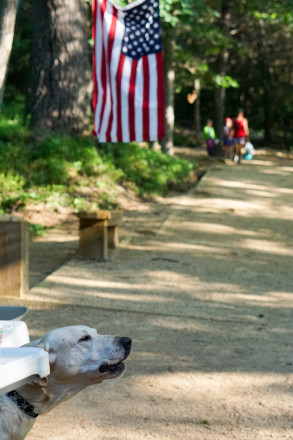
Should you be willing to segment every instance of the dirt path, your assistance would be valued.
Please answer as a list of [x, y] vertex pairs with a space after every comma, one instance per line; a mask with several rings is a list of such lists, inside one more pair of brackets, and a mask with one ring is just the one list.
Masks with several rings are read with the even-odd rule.
[[130, 335], [134, 341], [133, 350], [125, 377], [86, 390], [38, 420], [27, 440], [115, 440], [169, 439], [216, 440], [293, 440], [293, 357], [292, 353], [293, 315], [292, 277], [293, 243], [293, 160], [265, 155], [239, 166], [214, 163], [197, 187], [187, 194], [162, 200], [158, 204], [134, 206], [126, 214], [122, 244], [107, 264], [73, 258], [32, 289], [24, 302], [31, 307], [26, 319], [32, 338], [40, 336], [50, 328], [81, 323], [98, 328], [101, 333]]

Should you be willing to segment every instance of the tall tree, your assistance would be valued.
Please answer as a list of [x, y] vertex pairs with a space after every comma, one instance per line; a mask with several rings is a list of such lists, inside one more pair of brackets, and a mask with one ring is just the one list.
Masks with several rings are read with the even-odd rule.
[[[229, 33], [231, 29], [231, 9], [230, 11], [231, 4], [230, 0], [222, 0], [220, 10], [220, 17], [219, 26], [221, 34], [222, 34], [224, 43], [219, 52], [216, 62], [216, 72], [219, 77], [223, 79], [226, 77], [227, 73], [229, 55], [228, 42], [229, 37]], [[217, 137], [219, 138], [221, 142], [215, 146], [215, 155], [220, 156], [222, 153], [223, 129], [223, 123], [225, 116], [224, 114], [225, 110], [225, 106], [226, 88], [221, 84], [215, 89], [214, 96], [214, 125]]]
[[[181, 29], [185, 27], [189, 29], [194, 20], [197, 15], [196, 10], [202, 8], [202, 0], [198, 0], [196, 7], [193, 0], [181, 0], [180, 2], [177, 0], [161, 0], [161, 13], [163, 24], [164, 61], [165, 77], [165, 97], [166, 105], [165, 124], [166, 128], [165, 132], [165, 136], [162, 142], [162, 150], [171, 155], [173, 151], [174, 121], [174, 91], [175, 77], [174, 50], [176, 42], [176, 38]], [[184, 51], [184, 47], [180, 50]]]
[[0, 113], [2, 107], [8, 64], [12, 47], [15, 25], [16, 16], [17, 12], [18, 0], [1, 0], [0, 3], [0, 52], [1, 56], [0, 69]]
[[276, 138], [276, 132], [282, 134], [283, 142], [287, 149], [290, 149], [290, 129], [292, 130], [293, 109], [290, 88], [292, 91], [293, 79], [292, 73], [293, 67], [293, 59], [291, 55], [292, 50], [293, 26], [292, 0], [283, 0], [279, 2], [269, 0], [264, 4], [256, 0], [245, 0], [237, 4], [235, 17], [238, 22], [236, 32], [234, 37], [241, 49], [240, 54], [234, 53], [234, 60], [235, 64], [234, 73], [240, 80], [240, 88], [246, 97], [245, 103], [252, 122], [264, 130], [266, 143]]
[[32, 57], [32, 70], [31, 99], [28, 104], [28, 112], [31, 117], [30, 122], [32, 128], [36, 131], [48, 130], [60, 131], [70, 134], [81, 134], [90, 127], [91, 77], [91, 72], [88, 40], [89, 36], [88, 5], [82, 0], [34, 0], [34, 31]]
[[173, 153], [173, 147], [174, 123], [175, 119], [174, 112], [174, 91], [175, 73], [173, 56], [175, 40], [174, 42], [174, 33], [171, 27], [169, 26], [165, 28], [164, 37], [164, 71], [165, 93], [165, 135], [162, 141], [162, 151], [170, 155], [174, 154]]

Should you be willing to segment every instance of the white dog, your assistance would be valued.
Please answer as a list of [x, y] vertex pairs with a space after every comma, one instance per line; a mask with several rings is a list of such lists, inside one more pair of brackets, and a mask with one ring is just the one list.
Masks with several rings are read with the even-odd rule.
[[50, 373], [48, 377], [42, 378], [0, 397], [0, 440], [23, 440], [33, 426], [37, 415], [46, 413], [60, 403], [68, 399], [83, 389], [94, 384], [98, 384], [107, 379], [112, 379], [121, 375], [125, 369], [124, 360], [129, 356], [131, 348], [131, 339], [127, 337], [108, 336], [98, 334], [96, 330], [82, 325], [59, 328], [49, 332], [41, 339], [31, 342], [26, 346], [41, 347], [49, 353]]

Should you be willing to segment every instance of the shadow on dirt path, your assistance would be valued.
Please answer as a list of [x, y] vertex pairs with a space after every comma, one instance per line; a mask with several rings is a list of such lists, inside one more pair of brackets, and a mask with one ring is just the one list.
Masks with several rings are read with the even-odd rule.
[[100, 333], [129, 335], [134, 339], [133, 352], [127, 364], [128, 368], [123, 379], [88, 389], [40, 419], [27, 440], [60, 440], [85, 439], [138, 440], [145, 439], [174, 440], [181, 436], [188, 440], [239, 440], [292, 439], [292, 420], [293, 358], [292, 354], [293, 316], [292, 269], [293, 253], [293, 160], [263, 153], [250, 162], [240, 166], [211, 161], [207, 173], [198, 186], [187, 193], [160, 200], [157, 204], [136, 206], [127, 214], [121, 246], [108, 262], [86, 261], [73, 257], [32, 289], [23, 302], [30, 306], [27, 322], [32, 338], [40, 336], [50, 328], [81, 323], [98, 328]]

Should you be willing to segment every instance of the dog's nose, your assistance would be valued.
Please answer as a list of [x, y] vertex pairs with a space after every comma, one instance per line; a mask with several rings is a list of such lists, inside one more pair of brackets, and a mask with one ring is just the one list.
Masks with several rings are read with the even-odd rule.
[[122, 344], [125, 349], [129, 349], [131, 348], [132, 340], [131, 338], [127, 337], [121, 337], [120, 339], [120, 343]]

